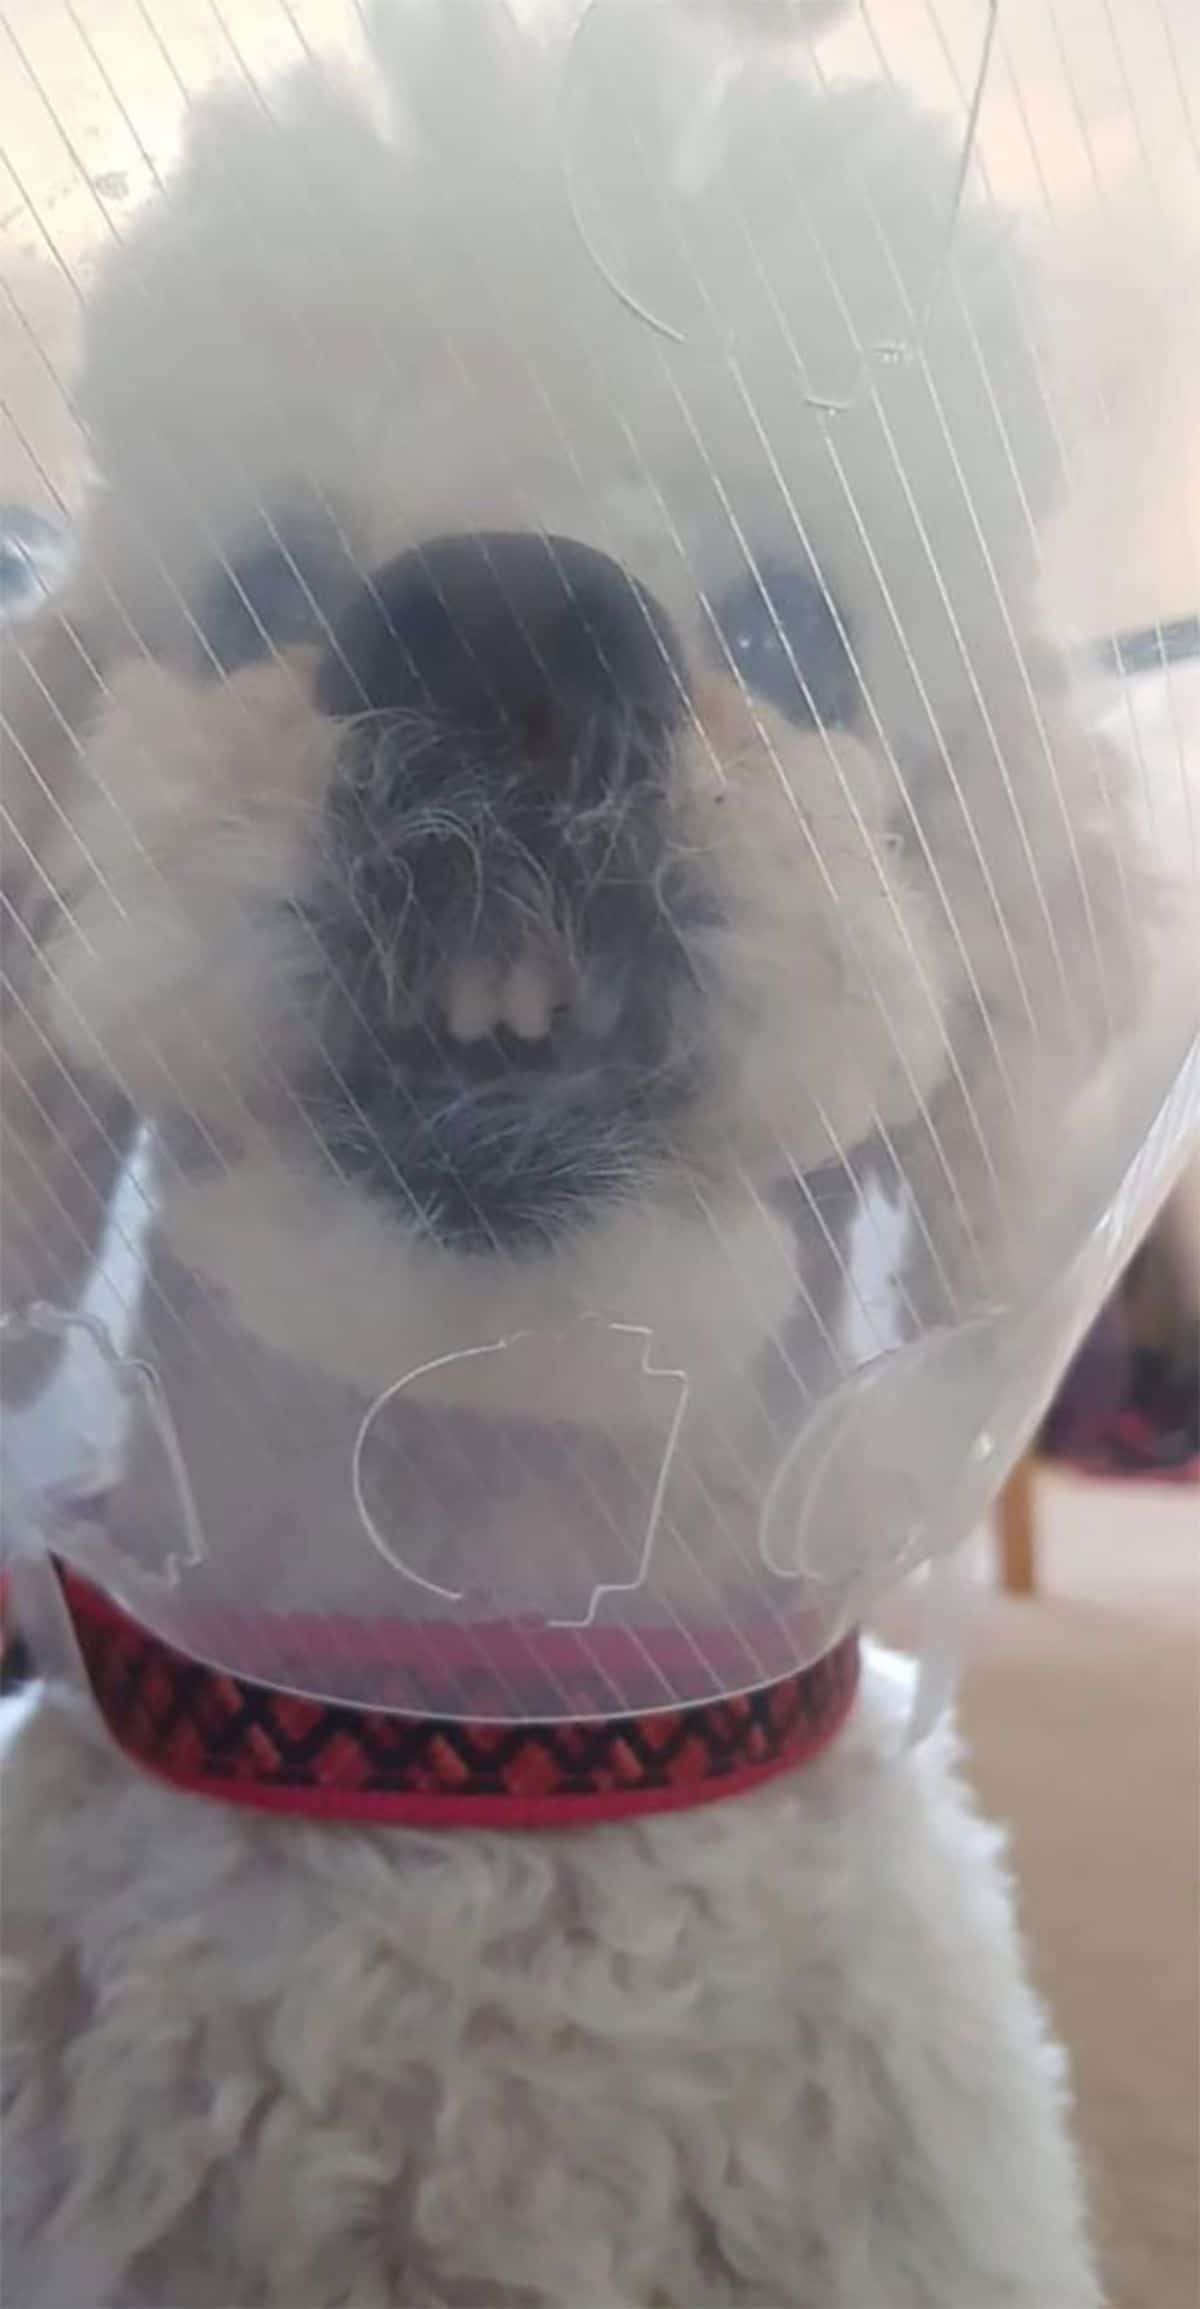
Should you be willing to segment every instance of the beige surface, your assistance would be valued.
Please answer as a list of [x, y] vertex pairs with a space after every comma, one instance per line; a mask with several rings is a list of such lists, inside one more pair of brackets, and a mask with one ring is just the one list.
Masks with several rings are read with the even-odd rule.
[[1103, 1486], [1046, 1474], [1039, 1487], [1041, 1596], [1032, 1600], [994, 1599], [986, 1608], [966, 1686], [964, 1708], [977, 1782], [988, 1810], [1010, 1822], [1036, 1971], [1070, 2048], [1113, 2309], [1194, 2309], [1200, 2290], [1196, 2213], [1200, 2194], [1200, 1904], [1200, 1493]]

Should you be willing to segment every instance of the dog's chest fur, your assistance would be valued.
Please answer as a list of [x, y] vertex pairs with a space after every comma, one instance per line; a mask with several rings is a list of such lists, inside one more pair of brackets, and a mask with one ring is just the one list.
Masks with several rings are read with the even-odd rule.
[[9, 1730], [6, 1794], [9, 2083], [7, 2287], [12, 2300], [230, 2309], [230, 2304], [682, 2304], [1080, 2305], [1096, 2301], [1062, 2110], [1062, 2066], [1022, 1970], [997, 1837], [973, 1816], [944, 1737], [902, 1753], [907, 1688], [899, 1663], [872, 1654], [856, 1716], [828, 1755], [772, 1790], [687, 1817], [556, 1836], [427, 1836], [258, 1822], [160, 1789], [115, 1759], [68, 1705], [42, 1693]]

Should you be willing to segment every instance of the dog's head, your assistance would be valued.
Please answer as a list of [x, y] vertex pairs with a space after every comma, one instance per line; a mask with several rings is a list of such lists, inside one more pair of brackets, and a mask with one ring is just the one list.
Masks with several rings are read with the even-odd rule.
[[[1031, 466], [1014, 307], [991, 235], [960, 218], [962, 275], [926, 314], [954, 216], [957, 157], [888, 91], [750, 88], [727, 99], [718, 158], [674, 153], [670, 215], [580, 145], [564, 170], [544, 60], [509, 51], [497, 9], [381, 12], [385, 125], [317, 67], [260, 106], [233, 97], [200, 119], [186, 163], [99, 289], [81, 391], [105, 483], [88, 552], [115, 641], [85, 745], [88, 784], [67, 923], [49, 949], [57, 1031], [86, 1064], [104, 1063], [147, 1114], [191, 1128], [176, 1234], [283, 1344], [300, 1318], [324, 1355], [376, 1384], [469, 1338], [587, 1308], [693, 1335], [703, 1309], [728, 1350], [735, 1276], [753, 1334], [777, 1325], [794, 1289], [766, 1206], [771, 1190], [911, 1121], [941, 1076], [962, 968], [920, 865], [920, 777], [940, 778], [1010, 706], [1008, 643], [997, 650], [996, 588], [1022, 598]], [[621, 51], [622, 105], [635, 106], [640, 66]]]

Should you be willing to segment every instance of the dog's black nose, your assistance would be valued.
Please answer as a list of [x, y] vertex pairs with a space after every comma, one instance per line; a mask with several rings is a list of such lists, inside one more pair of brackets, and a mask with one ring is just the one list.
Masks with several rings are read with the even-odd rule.
[[317, 676], [317, 702], [327, 714], [350, 717], [367, 711], [432, 713], [439, 723], [489, 744], [518, 745], [542, 759], [568, 753], [597, 716], [614, 712], [663, 729], [677, 718], [685, 692], [682, 659], [670, 622], [658, 603], [609, 557], [576, 541], [531, 533], [471, 533], [434, 540], [398, 556], [367, 580], [338, 624]]

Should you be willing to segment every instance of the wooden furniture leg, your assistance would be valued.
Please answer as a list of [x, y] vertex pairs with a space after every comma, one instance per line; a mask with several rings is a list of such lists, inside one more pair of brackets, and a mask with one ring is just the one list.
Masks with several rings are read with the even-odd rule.
[[1036, 1461], [1030, 1453], [1017, 1461], [999, 1498], [996, 1508], [1001, 1580], [1004, 1591], [1014, 1595], [1032, 1595], [1036, 1587], [1034, 1493]]

